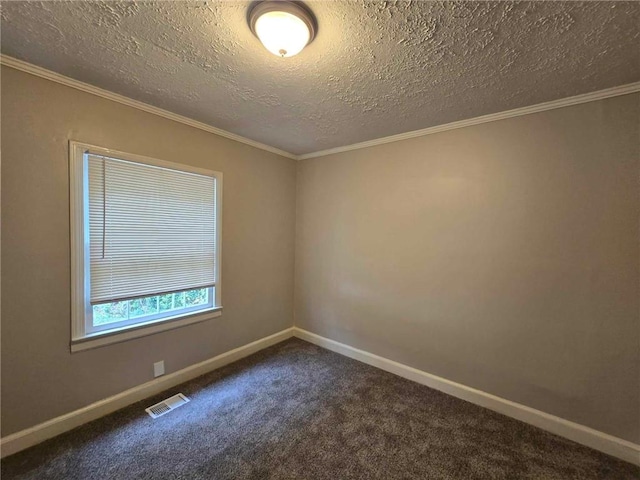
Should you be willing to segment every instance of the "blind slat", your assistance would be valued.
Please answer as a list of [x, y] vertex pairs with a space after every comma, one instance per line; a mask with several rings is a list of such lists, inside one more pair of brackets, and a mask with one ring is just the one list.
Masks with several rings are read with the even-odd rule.
[[95, 303], [215, 285], [216, 220], [215, 215], [216, 182], [214, 177], [88, 154], [89, 174], [89, 219], [91, 302]]

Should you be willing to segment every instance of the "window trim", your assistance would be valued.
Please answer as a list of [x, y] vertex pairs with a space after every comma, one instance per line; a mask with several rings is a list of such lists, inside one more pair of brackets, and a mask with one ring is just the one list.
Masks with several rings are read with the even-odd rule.
[[[71, 272], [71, 351], [74, 352], [140, 337], [218, 317], [222, 314], [221, 244], [223, 174], [219, 172], [100, 147], [70, 140], [69, 145], [70, 187], [70, 238]], [[214, 307], [196, 312], [189, 312], [174, 316], [92, 333], [85, 332], [85, 319], [91, 307], [88, 297], [90, 278], [89, 274], [88, 197], [88, 168], [85, 168], [85, 153], [90, 153], [118, 158], [123, 160], [204, 175], [213, 176], [216, 180], [216, 213], [215, 292]]]

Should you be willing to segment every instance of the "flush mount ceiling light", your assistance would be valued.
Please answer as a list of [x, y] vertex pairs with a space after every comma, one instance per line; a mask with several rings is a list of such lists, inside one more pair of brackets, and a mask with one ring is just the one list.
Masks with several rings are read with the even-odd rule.
[[314, 39], [316, 31], [316, 22], [312, 13], [299, 2], [279, 0], [257, 2], [249, 12], [248, 19], [251, 30], [271, 53], [281, 57], [290, 57], [297, 54], [309, 43]]

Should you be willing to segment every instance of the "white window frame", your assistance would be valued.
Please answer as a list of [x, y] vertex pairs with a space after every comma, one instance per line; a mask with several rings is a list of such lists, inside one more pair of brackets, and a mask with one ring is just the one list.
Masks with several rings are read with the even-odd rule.
[[[69, 141], [70, 172], [71, 280], [71, 351], [75, 352], [148, 335], [218, 317], [222, 314], [221, 252], [222, 248], [222, 173], [134, 154], [127, 153], [74, 141]], [[88, 198], [89, 183], [88, 176], [87, 153], [115, 158], [138, 163], [156, 166], [214, 177], [216, 181], [216, 206], [215, 298], [212, 305], [196, 312], [188, 312], [166, 317], [148, 319], [142, 322], [130, 322], [120, 323], [117, 327], [103, 330], [91, 331], [86, 327], [86, 319], [91, 318], [89, 256], [89, 206]]]

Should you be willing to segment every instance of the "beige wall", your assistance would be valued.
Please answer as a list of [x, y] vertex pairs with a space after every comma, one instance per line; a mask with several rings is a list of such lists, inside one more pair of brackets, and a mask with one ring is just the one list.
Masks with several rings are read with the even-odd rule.
[[640, 442], [640, 367], [639, 190], [639, 94], [635, 94], [471, 127], [301, 162], [298, 167], [296, 243], [296, 325], [330, 338], [634, 442]]
[[[152, 362], [165, 359], [167, 374], [276, 332], [292, 325], [296, 161], [269, 153], [2, 66], [2, 432], [4, 436], [81, 407], [152, 379]], [[68, 139], [220, 171], [224, 173], [223, 251], [222, 266], [224, 313], [220, 318], [130, 341], [70, 355], [70, 291]]]
[[[639, 95], [630, 95], [302, 162], [297, 165], [293, 161], [2, 66], [2, 432], [5, 436], [152, 379], [152, 363], [164, 358], [168, 374], [292, 325], [295, 209], [297, 200], [295, 322], [302, 328], [638, 443], [640, 439], [640, 267], [638, 174], [639, 168]], [[70, 139], [224, 172], [223, 270], [225, 311], [221, 318], [85, 352], [69, 354], [70, 314], [68, 143]]]

